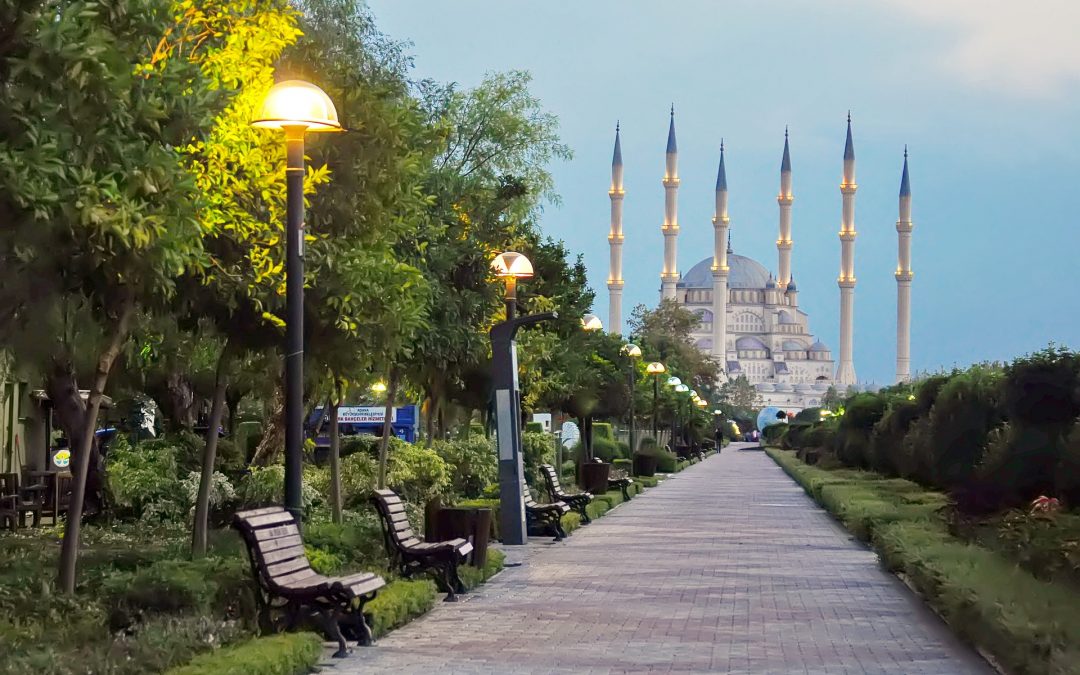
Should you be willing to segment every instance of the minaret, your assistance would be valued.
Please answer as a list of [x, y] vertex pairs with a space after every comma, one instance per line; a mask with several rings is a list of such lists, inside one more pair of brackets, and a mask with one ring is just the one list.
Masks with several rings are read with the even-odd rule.
[[793, 201], [791, 167], [788, 138], [788, 131], [785, 127], [785, 140], [781, 167], [780, 190], [777, 199], [779, 207], [779, 237], [777, 241], [777, 245], [779, 256], [779, 273], [778, 286], [781, 291], [785, 290], [791, 278], [791, 252], [793, 243], [791, 237], [791, 208]]
[[724, 144], [721, 140], [720, 159], [715, 190], [715, 213], [712, 220], [714, 228], [714, 257], [712, 267], [713, 285], [712, 308], [713, 315], [712, 332], [712, 357], [720, 363], [722, 373], [726, 370], [727, 312], [729, 268], [727, 262], [727, 249], [725, 242], [729, 242], [728, 192], [724, 158]]
[[612, 165], [612, 177], [609, 191], [610, 205], [610, 230], [609, 235], [610, 259], [609, 276], [607, 286], [609, 290], [609, 314], [608, 331], [615, 334], [622, 332], [621, 305], [624, 283], [622, 275], [622, 249], [624, 240], [622, 222], [624, 190], [623, 185], [623, 164], [622, 160], [619, 127], [617, 123]]
[[856, 379], [853, 358], [853, 304], [856, 281], [854, 269], [854, 247], [856, 235], [854, 218], [855, 198], [857, 187], [855, 176], [855, 160], [851, 130], [851, 119], [849, 111], [843, 166], [843, 179], [840, 187], [842, 195], [842, 224], [839, 236], [841, 243], [841, 267], [838, 283], [841, 298], [840, 317], [840, 360], [835, 380], [842, 385], [855, 385]]
[[664, 236], [664, 264], [661, 276], [662, 288], [662, 299], [676, 299], [676, 285], [680, 277], [677, 266], [677, 238], [679, 231], [677, 215], [677, 193], [679, 182], [677, 171], [677, 148], [674, 121], [674, 109], [672, 104], [666, 151], [666, 161], [665, 174], [662, 183], [665, 189], [665, 211], [662, 229]]
[[910, 381], [910, 312], [912, 272], [911, 267], [911, 244], [913, 225], [911, 218], [911, 195], [908, 171], [907, 149], [905, 145], [903, 170], [899, 195], [899, 216], [896, 226], [898, 234], [898, 264], [895, 276], [897, 283], [897, 349], [896, 372], [897, 383]]

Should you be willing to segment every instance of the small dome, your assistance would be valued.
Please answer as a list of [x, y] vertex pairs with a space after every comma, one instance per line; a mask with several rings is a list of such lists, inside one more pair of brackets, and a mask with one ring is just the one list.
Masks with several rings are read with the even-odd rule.
[[777, 284], [774, 278], [770, 275], [765, 286], [766, 289], [773, 289], [777, 288]]
[[783, 325], [792, 325], [797, 323], [794, 316], [788, 311], [784, 310], [779, 312], [778, 319], [779, 323]]
[[791, 279], [788, 284], [787, 287], [787, 292], [797, 292], [797, 287], [795, 282], [794, 279]]
[[768, 351], [766, 346], [760, 339], [750, 336], [744, 336], [736, 340], [736, 349], [740, 351]]
[[828, 352], [830, 351], [828, 347], [820, 341], [816, 341], [810, 348], [809, 351], [814, 352]]
[[782, 343], [782, 349], [785, 351], [802, 351], [806, 349], [800, 342], [793, 340], [787, 340]]

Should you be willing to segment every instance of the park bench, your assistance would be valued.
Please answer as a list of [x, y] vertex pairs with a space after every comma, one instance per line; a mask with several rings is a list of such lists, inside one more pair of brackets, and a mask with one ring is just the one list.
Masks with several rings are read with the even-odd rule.
[[553, 502], [563, 502], [580, 515], [583, 523], [587, 524], [592, 521], [587, 512], [587, 505], [593, 501], [593, 495], [588, 492], [574, 493], [567, 493], [561, 485], [557, 471], [552, 465], [544, 464], [540, 466], [549, 495]]
[[45, 485], [29, 485], [20, 487], [18, 473], [0, 473], [0, 525], [7, 524], [13, 531], [25, 523], [25, 516], [30, 514], [34, 528], [40, 526], [45, 496]]
[[[632, 497], [629, 493], [629, 488], [633, 482], [631, 478], [625, 477], [619, 478], [609, 478], [607, 482], [609, 491], [618, 488], [621, 492], [625, 501], [629, 501]], [[603, 460], [599, 458], [594, 458], [592, 461], [596, 463], [603, 463]]]
[[447, 593], [445, 601], [455, 601], [457, 593], [464, 593], [465, 589], [458, 572], [459, 565], [464, 564], [474, 545], [464, 539], [460, 538], [436, 542], [423, 542], [410, 525], [403, 500], [392, 490], [382, 489], [375, 492], [371, 499], [380, 517], [386, 551], [389, 558], [391, 569], [396, 569], [407, 579], [417, 574], [428, 573], [434, 578], [441, 591]]
[[535, 501], [527, 484], [523, 482], [523, 495], [526, 517], [526, 525], [528, 533], [545, 534], [550, 534], [554, 536], [555, 542], [564, 539], [567, 535], [561, 524], [561, 517], [570, 511], [570, 507], [564, 502], [558, 501], [548, 504], [540, 504]]
[[[362, 645], [372, 645], [372, 634], [363, 614], [364, 605], [386, 584], [383, 578], [371, 573], [361, 573], [340, 577], [326, 577], [315, 572], [306, 556], [303, 542], [296, 519], [282, 507], [267, 507], [235, 513], [232, 526], [239, 532], [247, 547], [259, 611], [260, 628], [268, 632], [283, 628], [287, 630], [295, 629], [300, 621], [318, 617], [328, 636], [339, 644], [335, 657], [345, 657], [348, 651], [343, 627]], [[275, 622], [275, 613], [284, 614]]]

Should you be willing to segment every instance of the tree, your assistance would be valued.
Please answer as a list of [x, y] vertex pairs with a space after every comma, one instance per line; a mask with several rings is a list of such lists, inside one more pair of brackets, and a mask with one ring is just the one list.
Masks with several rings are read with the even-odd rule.
[[[86, 0], [59, 3], [51, 0], [28, 6], [6, 29], [0, 68], [6, 94], [0, 102], [0, 182], [0, 218], [6, 225], [0, 233], [0, 262], [9, 280], [0, 291], [0, 309], [13, 320], [4, 323], [2, 339], [18, 354], [37, 356], [59, 423], [72, 442], [74, 483], [71, 505], [60, 558], [60, 589], [73, 593], [84, 500], [95, 453], [94, 434], [98, 413], [111, 368], [122, 349], [137, 313], [163, 305], [174, 290], [176, 276], [206, 264], [196, 212], [199, 198], [176, 150], [207, 127], [219, 95], [197, 65], [185, 59], [160, 58], [147, 36], [160, 36], [173, 8], [167, 2]], [[76, 364], [79, 351], [95, 363], [86, 401], [80, 395]]]
[[705, 398], [713, 398], [720, 372], [719, 364], [695, 346], [690, 336], [699, 323], [698, 316], [671, 300], [663, 300], [655, 310], [650, 310], [641, 304], [634, 308], [629, 324], [631, 333], [647, 359], [663, 362], [670, 373], [676, 373], [689, 386]]
[[[731, 407], [735, 411], [746, 413], [753, 413], [763, 407], [763, 400], [754, 385], [750, 383], [745, 375], [740, 375], [736, 378], [727, 380], [720, 387], [718, 393], [718, 399], [721, 403]], [[728, 416], [733, 418], [733, 414]]]

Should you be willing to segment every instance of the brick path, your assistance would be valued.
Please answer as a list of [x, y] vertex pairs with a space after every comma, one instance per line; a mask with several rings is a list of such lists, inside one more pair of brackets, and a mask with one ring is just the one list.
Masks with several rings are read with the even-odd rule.
[[964, 645], [897, 580], [879, 567], [875, 555], [853, 540], [762, 452], [733, 446], [675, 476], [557, 544], [534, 538], [525, 554], [511, 550], [523, 565], [509, 568], [457, 604], [443, 603], [428, 615], [385, 637], [374, 648], [356, 649], [350, 658], [330, 664], [329, 673], [604, 673], [631, 672], [788, 673], [989, 673], [988, 667]]

